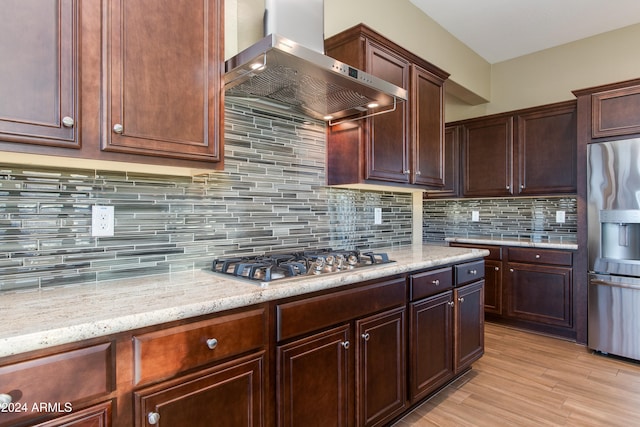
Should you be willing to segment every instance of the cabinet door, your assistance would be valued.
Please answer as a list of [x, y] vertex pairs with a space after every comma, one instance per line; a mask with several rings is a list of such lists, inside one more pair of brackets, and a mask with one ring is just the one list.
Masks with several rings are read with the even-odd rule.
[[349, 355], [351, 351], [349, 342], [350, 330], [348, 324], [284, 345], [277, 348], [277, 394], [278, 425], [284, 427], [305, 426], [316, 427], [335, 426], [348, 426], [353, 418], [352, 408], [348, 407], [351, 397], [349, 393], [350, 384], [349, 377], [350, 368]]
[[463, 130], [463, 179], [464, 185], [463, 196], [509, 196], [513, 194], [512, 188], [513, 118], [509, 116], [482, 120], [464, 125]]
[[566, 327], [572, 327], [572, 268], [516, 263], [508, 263], [509, 272], [506, 285], [508, 304], [507, 315], [514, 318], [543, 324]]
[[212, 426], [229, 427], [245, 426], [250, 427], [263, 426], [265, 422], [263, 385], [264, 367], [264, 352], [223, 365], [200, 375], [196, 375], [181, 383], [163, 384], [134, 392], [136, 408], [135, 427], [141, 427], [156, 424], [163, 426], [208, 427]]
[[357, 337], [356, 341], [358, 345], [356, 367], [356, 390], [357, 426], [372, 426], [389, 419], [403, 411], [406, 407], [405, 332], [405, 307], [378, 314], [356, 322]]
[[102, 150], [185, 159], [219, 161], [221, 157], [223, 108], [221, 91], [223, 59], [222, 31], [223, 19], [222, 0], [174, 0], [170, 1], [144, 0], [131, 1], [109, 0], [104, 25], [108, 47], [106, 66], [107, 88]]
[[413, 142], [413, 164], [411, 169], [412, 183], [434, 187], [441, 187], [445, 186], [444, 171], [444, 141], [443, 137], [444, 127], [444, 94], [442, 80], [414, 64], [412, 68], [412, 108], [411, 117], [414, 123], [412, 142]]
[[[366, 156], [366, 179], [389, 181], [403, 183], [409, 183], [408, 134], [408, 105], [404, 102], [397, 105], [396, 111], [379, 115], [371, 118], [368, 122], [369, 130], [369, 142], [365, 144]], [[371, 74], [388, 81], [402, 88], [408, 89], [410, 64], [405, 59], [372, 42], [368, 42], [367, 51], [367, 71]]]
[[451, 197], [458, 197], [460, 192], [459, 190], [460, 164], [460, 138], [461, 126], [451, 126], [445, 128], [444, 135], [444, 184], [442, 188], [437, 190], [429, 190], [425, 192], [425, 198]]
[[71, 0], [49, 1], [27, 0], [4, 0], [0, 17], [0, 130], [0, 140], [80, 149], [75, 122], [78, 118], [77, 100], [77, 48], [78, 32], [77, 1]]
[[448, 291], [410, 304], [410, 328], [409, 333], [410, 345], [409, 386], [411, 403], [415, 403], [451, 379], [453, 375], [453, 312], [452, 291]]
[[576, 166], [577, 132], [575, 103], [569, 105], [551, 108], [519, 115], [517, 117], [518, 140], [517, 148], [519, 183], [516, 194], [525, 195], [560, 193], [575, 193], [577, 176]]
[[592, 94], [592, 137], [595, 138], [628, 135], [636, 133], [640, 133], [640, 85], [634, 85], [626, 87], [618, 88]]
[[485, 290], [484, 311], [487, 313], [491, 313], [499, 315], [502, 315], [502, 296], [503, 292], [502, 279], [502, 261], [489, 260], [485, 260]]
[[455, 341], [454, 372], [458, 373], [469, 366], [484, 354], [484, 279], [454, 290], [454, 302], [456, 307], [455, 318]]

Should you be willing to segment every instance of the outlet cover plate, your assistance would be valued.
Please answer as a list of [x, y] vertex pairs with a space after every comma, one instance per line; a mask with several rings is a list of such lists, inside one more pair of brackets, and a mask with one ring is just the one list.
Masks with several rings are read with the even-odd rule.
[[108, 237], [114, 235], [114, 206], [96, 205], [92, 205], [92, 228], [91, 233], [93, 237]]

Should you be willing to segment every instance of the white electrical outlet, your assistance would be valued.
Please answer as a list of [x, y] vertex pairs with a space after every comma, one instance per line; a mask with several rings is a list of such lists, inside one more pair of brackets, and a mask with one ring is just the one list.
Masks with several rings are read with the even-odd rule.
[[565, 211], [561, 211], [560, 209], [560, 211], [556, 211], [556, 223], [565, 223]]
[[94, 205], [92, 207], [92, 236], [97, 237], [106, 237], [114, 235], [114, 206]]
[[378, 225], [382, 224], [382, 212], [381, 208], [374, 208], [374, 224]]
[[478, 222], [480, 220], [479, 217], [479, 211], [472, 211], [472, 219], [470, 219], [474, 222]]

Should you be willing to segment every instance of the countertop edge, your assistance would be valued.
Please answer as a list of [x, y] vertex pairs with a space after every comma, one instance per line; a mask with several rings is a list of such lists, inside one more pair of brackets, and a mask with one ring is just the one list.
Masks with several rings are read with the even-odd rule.
[[578, 247], [577, 243], [554, 242], [541, 242], [525, 239], [520, 240], [512, 239], [499, 239], [487, 237], [487, 238], [478, 237], [474, 238], [458, 237], [445, 238], [445, 242], [450, 242], [472, 244], [478, 244], [502, 246], [531, 247], [536, 248], [558, 249], [567, 250], [577, 250]]

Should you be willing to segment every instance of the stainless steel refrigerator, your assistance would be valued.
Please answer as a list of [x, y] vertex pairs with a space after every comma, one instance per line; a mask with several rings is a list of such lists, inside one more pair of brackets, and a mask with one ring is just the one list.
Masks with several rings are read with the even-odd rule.
[[591, 144], [588, 148], [588, 247], [589, 269], [588, 316], [588, 346], [595, 350], [640, 361], [640, 139], [630, 139]]

